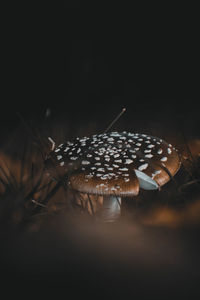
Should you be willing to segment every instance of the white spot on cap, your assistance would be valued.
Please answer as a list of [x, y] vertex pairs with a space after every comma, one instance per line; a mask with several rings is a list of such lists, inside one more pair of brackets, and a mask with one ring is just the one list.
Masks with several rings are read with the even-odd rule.
[[60, 150], [60, 148], [58, 148], [53, 151], [55, 152], [59, 152]]
[[126, 182], [129, 182], [131, 180], [128, 178], [124, 178], [125, 183]]
[[125, 177], [129, 177], [129, 174], [127, 173], [123, 173], [122, 176]]
[[91, 163], [90, 162], [85, 160], [83, 160], [82, 163], [83, 165], [87, 165]]
[[114, 173], [109, 173], [108, 176], [112, 176], [110, 177], [115, 176], [117, 175]]
[[103, 183], [102, 183], [98, 186], [101, 187], [107, 186]]
[[71, 160], [77, 160], [78, 157], [70, 157]]
[[126, 168], [119, 168], [120, 171], [128, 171], [128, 169]]
[[105, 169], [103, 168], [98, 168], [97, 171], [104, 172], [105, 172]]
[[103, 180], [105, 180], [109, 177], [106, 175], [105, 175], [101, 176], [102, 181]]
[[100, 160], [100, 157], [95, 157], [95, 160]]
[[171, 154], [172, 152], [173, 151], [169, 148], [167, 148], [168, 154]]
[[167, 157], [163, 157], [162, 156], [161, 161], [167, 161]]
[[80, 142], [84, 142], [89, 138], [86, 137], [82, 137], [84, 138], [80, 139]]
[[151, 154], [147, 154], [146, 153], [145, 158], [152, 158], [154, 156]]
[[156, 146], [152, 144], [151, 144], [146, 147], [148, 148], [152, 148]]
[[119, 137], [120, 137], [120, 134], [116, 132], [112, 132], [110, 135], [110, 136]]
[[[92, 155], [91, 154], [87, 154], [87, 157], [92, 157]], [[77, 151], [77, 153], [78, 153], [78, 152]]]
[[62, 162], [61, 161], [60, 166], [63, 166], [64, 164], [64, 162]]
[[101, 177], [103, 175], [101, 173], [97, 173], [96, 176], [97, 177]]
[[144, 163], [146, 164], [142, 164], [141, 166], [138, 167], [139, 172], [140, 171], [144, 170], [148, 167], [148, 163]]
[[153, 180], [155, 176], [161, 173], [161, 170], [155, 170], [152, 174], [152, 178]]
[[144, 150], [144, 153], [150, 153], [151, 151], [151, 149], [147, 150]]
[[135, 153], [135, 150], [129, 149], [129, 152], [134, 153]]
[[62, 155], [58, 155], [57, 158], [58, 160], [62, 159]]
[[110, 142], [114, 141], [115, 140], [111, 137], [112, 138], [108, 138], [107, 141]]
[[126, 159], [125, 162], [125, 164], [130, 164], [134, 161], [130, 159]]
[[141, 146], [141, 143], [136, 143], [137, 146]]
[[86, 176], [84, 177], [89, 179], [93, 177], [93, 175], [91, 174], [87, 174], [89, 175], [84, 175]]
[[160, 148], [157, 152], [158, 154], [162, 154], [163, 150]]
[[81, 149], [79, 148], [78, 147], [77, 154], [81, 152]]

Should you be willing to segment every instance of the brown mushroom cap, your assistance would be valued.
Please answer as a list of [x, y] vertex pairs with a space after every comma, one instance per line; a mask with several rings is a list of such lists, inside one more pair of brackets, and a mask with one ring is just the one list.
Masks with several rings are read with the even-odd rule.
[[[102, 175], [101, 173], [96, 173], [97, 176], [93, 175], [88, 171], [84, 172], [79, 172], [70, 176], [70, 184], [73, 189], [83, 193], [103, 195], [107, 195], [126, 196], [136, 196], [139, 192], [139, 182], [137, 177], [134, 172], [130, 173], [124, 173], [120, 175], [116, 176], [111, 175], [115, 173], [110, 173]], [[102, 176], [100, 178], [98, 174]]]
[[144, 134], [121, 132], [123, 133], [114, 132], [80, 138], [76, 138], [73, 142], [69, 142], [62, 144], [53, 151], [50, 156], [56, 163], [58, 167], [63, 169], [68, 174], [70, 170], [69, 181], [72, 188], [80, 192], [103, 195], [115, 194], [119, 196], [133, 196], [138, 194], [140, 187], [144, 189], [156, 189], [170, 180], [171, 176], [174, 176], [180, 166], [180, 161], [176, 150], [172, 146], [161, 139]]

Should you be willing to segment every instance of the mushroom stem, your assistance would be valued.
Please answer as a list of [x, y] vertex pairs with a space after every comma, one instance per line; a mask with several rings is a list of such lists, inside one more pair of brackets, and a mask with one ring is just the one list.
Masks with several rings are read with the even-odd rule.
[[120, 216], [121, 212], [121, 197], [118, 197], [114, 195], [110, 195], [108, 196], [104, 196], [103, 199], [103, 204], [102, 211], [101, 215], [104, 222], [114, 222]]

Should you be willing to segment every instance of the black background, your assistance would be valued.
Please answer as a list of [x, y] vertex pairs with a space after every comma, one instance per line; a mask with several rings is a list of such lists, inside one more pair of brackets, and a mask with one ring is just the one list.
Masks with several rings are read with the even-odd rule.
[[87, 2], [82, 8], [80, 3], [76, 1], [69, 5], [65, 3], [65, 9], [61, 17], [46, 13], [37, 18], [27, 15], [23, 19], [19, 18], [10, 25], [6, 24], [5, 28], [10, 30], [6, 38], [5, 48], [6, 56], [2, 58], [5, 68], [2, 85], [2, 94], [1, 124], [6, 128], [13, 128], [20, 122], [17, 116], [17, 112], [21, 113], [25, 119], [34, 118], [44, 119], [47, 108], [51, 108], [51, 118], [58, 119], [62, 116], [66, 120], [72, 121], [79, 127], [95, 121], [101, 129], [105, 129], [122, 108], [126, 107], [127, 111], [123, 118], [124, 124], [120, 123], [120, 130], [141, 131], [145, 128], [150, 128], [152, 120], [162, 127], [167, 127], [176, 122], [185, 123], [185, 129], [191, 126], [193, 133], [198, 134], [199, 69], [198, 42], [195, 19], [191, 20], [184, 14], [175, 10], [164, 12], [160, 7], [160, 13], [151, 14], [148, 7], [143, 10], [131, 9], [131, 7], [111, 7], [114, 11], [106, 10], [103, 2], [100, 6]]

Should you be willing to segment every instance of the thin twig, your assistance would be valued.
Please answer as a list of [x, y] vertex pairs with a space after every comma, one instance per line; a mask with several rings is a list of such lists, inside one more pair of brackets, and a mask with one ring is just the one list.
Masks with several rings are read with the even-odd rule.
[[38, 206], [40, 206], [46, 208], [46, 205], [43, 204], [38, 202], [39, 201], [37, 201], [33, 199], [30, 201]]
[[92, 215], [94, 215], [94, 211], [91, 199], [89, 195], [90, 194], [87, 194], [90, 205], [92, 213]]
[[114, 194], [120, 207], [121, 207], [121, 204], [119, 199], [114, 190], [113, 192]]
[[105, 133], [107, 133], [110, 129], [122, 115], [126, 110], [126, 108], [123, 108], [122, 110], [117, 116], [111, 123], [104, 132]]
[[179, 191], [180, 190], [184, 189], [191, 185], [196, 184], [200, 185], [198, 184], [200, 184], [200, 180], [193, 180], [191, 181], [190, 181], [186, 183], [179, 187]]

